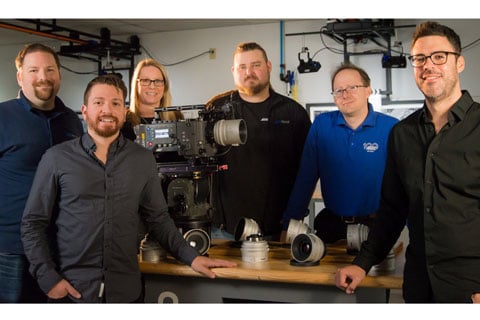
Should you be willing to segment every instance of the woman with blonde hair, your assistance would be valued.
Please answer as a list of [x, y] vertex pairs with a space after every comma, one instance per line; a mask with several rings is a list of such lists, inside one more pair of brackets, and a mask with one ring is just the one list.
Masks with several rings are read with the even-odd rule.
[[[122, 129], [122, 134], [129, 139], [134, 140], [136, 138], [133, 127], [139, 124], [150, 124], [155, 118], [155, 108], [167, 107], [171, 105], [170, 83], [167, 72], [164, 66], [156, 60], [148, 58], [140, 61], [135, 68], [131, 83], [130, 104], [125, 124]], [[168, 111], [159, 113], [159, 120], [173, 120], [182, 119], [184, 115], [179, 111]]]

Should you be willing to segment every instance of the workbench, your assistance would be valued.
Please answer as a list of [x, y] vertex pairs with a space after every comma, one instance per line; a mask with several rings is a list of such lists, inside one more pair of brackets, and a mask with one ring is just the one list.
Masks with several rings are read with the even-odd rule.
[[295, 266], [290, 263], [292, 259], [290, 245], [282, 243], [269, 242], [268, 261], [252, 263], [243, 262], [239, 245], [235, 241], [213, 240], [207, 255], [212, 258], [218, 258], [237, 262], [238, 266], [234, 268], [216, 268], [212, 269], [216, 274], [216, 279], [207, 278], [169, 256], [158, 262], [146, 262], [139, 258], [139, 266], [145, 280], [145, 303], [226, 303], [230, 302], [303, 303], [353, 303], [366, 302], [387, 303], [390, 289], [401, 289], [403, 280], [403, 272], [404, 252], [401, 243], [395, 249], [395, 270], [377, 274], [370, 272], [353, 295], [348, 295], [335, 286], [334, 276], [338, 268], [350, 264], [354, 257], [346, 253], [346, 243], [342, 242], [326, 246], [326, 254], [320, 261], [319, 265], [307, 266]]

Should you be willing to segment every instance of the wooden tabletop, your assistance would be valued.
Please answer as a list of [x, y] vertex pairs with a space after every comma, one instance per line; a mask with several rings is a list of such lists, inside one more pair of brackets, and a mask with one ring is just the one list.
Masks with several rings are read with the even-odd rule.
[[[297, 266], [289, 264], [292, 259], [290, 245], [273, 242], [269, 242], [268, 262], [248, 263], [242, 261], [239, 243], [214, 239], [208, 253], [208, 257], [234, 261], [238, 264], [236, 268], [216, 268], [212, 269], [216, 274], [218, 278], [222, 278], [242, 280], [267, 281], [289, 283], [296, 283], [320, 285], [335, 285], [334, 276], [338, 268], [350, 264], [354, 257], [346, 253], [345, 243], [341, 242], [326, 247], [326, 254], [320, 261], [319, 265], [313, 266]], [[395, 270], [381, 274], [370, 274], [362, 281], [361, 286], [370, 287], [398, 289], [402, 288], [404, 254], [401, 242], [395, 249], [396, 256], [395, 260], [396, 266]], [[198, 273], [193, 271], [190, 267], [180, 263], [168, 255], [167, 258], [158, 262], [146, 262], [139, 258], [139, 265], [141, 272], [146, 273], [180, 276], [203, 277]]]

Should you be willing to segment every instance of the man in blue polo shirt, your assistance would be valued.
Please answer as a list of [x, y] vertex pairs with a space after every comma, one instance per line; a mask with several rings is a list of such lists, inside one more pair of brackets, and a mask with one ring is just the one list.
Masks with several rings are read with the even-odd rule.
[[368, 100], [371, 93], [370, 78], [364, 70], [352, 64], [342, 64], [332, 75], [332, 94], [339, 111], [323, 113], [315, 118], [305, 143], [301, 163], [288, 205], [283, 216], [283, 230], [281, 240], [285, 240], [290, 219], [301, 220], [308, 215], [308, 206], [319, 178], [325, 207], [315, 218], [315, 229], [319, 237], [328, 244], [346, 238], [346, 223], [356, 223], [369, 224], [372, 213], [379, 207], [380, 192], [386, 158], [388, 136], [391, 129], [398, 121], [396, 118], [374, 111]]
[[16, 58], [15, 62], [17, 70], [17, 81], [21, 89], [17, 98], [0, 103], [0, 270], [0, 302], [12, 303], [17, 302], [41, 302], [46, 301], [46, 295], [41, 292], [36, 282], [28, 272], [28, 266], [20, 236], [20, 225], [24, 208], [38, 164], [45, 151], [51, 146], [83, 134], [83, 128], [78, 116], [74, 111], [65, 106], [63, 102], [56, 96], [60, 87], [60, 63], [56, 52], [43, 44], [35, 43], [27, 45], [21, 49]]

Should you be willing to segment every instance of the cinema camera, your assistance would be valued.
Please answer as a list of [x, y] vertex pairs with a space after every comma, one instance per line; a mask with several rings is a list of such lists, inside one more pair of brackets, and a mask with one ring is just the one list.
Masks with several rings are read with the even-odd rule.
[[154, 153], [174, 151], [187, 158], [206, 158], [216, 156], [218, 151], [218, 146], [226, 146], [244, 144], [247, 136], [245, 123], [243, 119], [232, 119], [231, 105], [228, 104], [224, 106], [210, 110], [205, 109], [205, 105], [197, 105], [159, 108], [155, 109], [156, 113], [170, 111], [198, 110], [198, 118], [189, 119], [174, 121], [161, 121], [157, 120], [150, 124], [142, 124], [136, 127], [137, 142], [146, 148], [153, 150]]
[[[134, 127], [137, 143], [152, 151], [157, 159], [158, 172], [162, 180], [170, 213], [180, 231], [190, 245], [195, 248], [202, 254], [206, 254], [210, 246], [211, 224], [213, 208], [211, 204], [212, 184], [212, 177], [213, 173], [227, 168], [227, 164], [218, 164], [218, 157], [229, 151], [232, 146], [236, 146], [246, 143], [247, 133], [246, 125], [243, 119], [234, 119], [233, 103], [228, 103], [220, 107], [206, 110], [205, 105], [193, 105], [159, 108], [155, 109], [157, 118], [150, 124], [141, 124]], [[166, 121], [158, 120], [160, 112], [173, 111], [188, 111], [198, 112], [198, 116], [174, 121]]]

